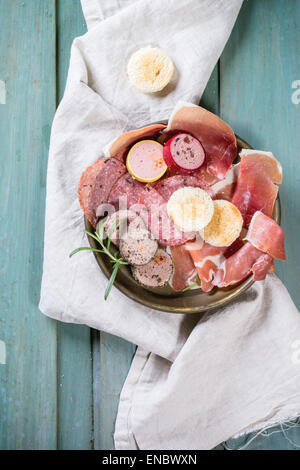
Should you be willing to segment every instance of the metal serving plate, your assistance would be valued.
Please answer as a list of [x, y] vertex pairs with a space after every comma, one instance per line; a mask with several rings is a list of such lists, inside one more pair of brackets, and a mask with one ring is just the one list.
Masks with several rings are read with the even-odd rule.
[[[184, 313], [186, 314], [203, 312], [223, 306], [236, 298], [250, 287], [254, 283], [252, 274], [245, 280], [239, 284], [231, 287], [223, 288], [214, 288], [211, 292], [207, 293], [203, 292], [200, 288], [187, 291], [183, 293], [175, 292], [171, 287], [155, 288], [151, 289], [142, 287], [133, 277], [129, 266], [121, 266], [118, 272], [114, 285], [118, 289], [128, 297], [137, 302], [150, 308], [171, 313]], [[111, 276], [112, 266], [108, 257], [100, 253], [93, 252], [99, 266], [108, 279]], [[279, 196], [275, 203], [273, 217], [276, 222], [280, 223], [281, 214], [280, 201]], [[236, 136], [239, 150], [243, 148], [249, 149], [253, 148], [247, 142]], [[87, 219], [85, 220], [85, 226], [88, 231], [92, 232], [95, 230]], [[96, 248], [100, 248], [92, 237], [88, 236], [91, 247]]]

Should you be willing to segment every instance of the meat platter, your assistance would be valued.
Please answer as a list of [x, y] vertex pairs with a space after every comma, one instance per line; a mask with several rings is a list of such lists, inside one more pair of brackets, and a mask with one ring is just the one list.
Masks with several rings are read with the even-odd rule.
[[85, 225], [91, 248], [101, 269], [108, 278], [112, 278], [113, 264], [105, 252], [101, 252], [98, 241], [93, 234], [102, 229], [101, 233], [107, 236], [111, 253], [118, 251], [117, 260], [121, 260], [113, 279], [114, 286], [134, 300], [151, 308], [176, 313], [193, 313], [215, 308], [232, 300], [249, 288], [254, 281], [263, 281], [268, 274], [274, 272], [274, 259], [285, 260], [284, 243], [284, 233], [280, 226], [280, 207], [278, 187], [282, 180], [281, 165], [271, 152], [251, 149], [250, 145], [235, 135], [232, 129], [217, 116], [201, 107], [186, 103], [178, 103], [168, 122], [152, 124], [141, 129], [128, 132], [118, 137], [104, 149], [105, 156], [86, 169], [81, 176], [78, 190], [80, 203], [85, 216]]

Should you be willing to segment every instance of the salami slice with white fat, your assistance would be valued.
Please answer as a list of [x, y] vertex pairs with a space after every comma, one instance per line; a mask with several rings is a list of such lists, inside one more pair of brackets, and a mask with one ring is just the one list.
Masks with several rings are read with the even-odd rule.
[[126, 171], [125, 165], [120, 161], [114, 158], [102, 158], [86, 169], [81, 176], [78, 189], [79, 201], [86, 217], [95, 228], [97, 223], [97, 210], [101, 204], [106, 204], [108, 200], [108, 196], [114, 184]]
[[140, 196], [139, 202], [142, 206], [140, 211], [140, 215], [147, 225], [148, 229], [161, 245], [168, 246], [177, 246], [195, 238], [195, 232], [186, 232], [184, 233], [175, 226], [169, 217], [167, 211], [167, 201], [161, 196], [159, 192], [151, 186], [147, 185], [142, 192]]
[[215, 195], [211, 188], [207, 185], [200, 179], [195, 176], [187, 175], [188, 176], [180, 175], [175, 175], [164, 179], [158, 182], [155, 186], [156, 191], [162, 196], [167, 202], [175, 191], [186, 186], [192, 187], [196, 187], [206, 190], [211, 196]]
[[138, 204], [140, 195], [143, 190], [145, 185], [134, 179], [132, 177], [129, 173], [124, 173], [116, 182], [112, 188], [109, 194], [108, 199], [108, 203], [114, 205], [116, 209], [129, 209], [134, 205]]

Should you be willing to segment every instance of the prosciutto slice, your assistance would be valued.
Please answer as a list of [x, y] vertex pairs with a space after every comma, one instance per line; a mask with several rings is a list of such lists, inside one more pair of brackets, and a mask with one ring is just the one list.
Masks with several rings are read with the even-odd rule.
[[215, 273], [212, 283], [214, 286], [221, 287], [226, 287], [230, 285], [236, 284], [247, 278], [250, 273], [254, 272], [254, 280], [263, 280], [271, 268], [272, 270], [273, 258], [269, 255], [264, 253], [256, 248], [248, 241], [246, 244], [223, 262]]
[[126, 152], [130, 145], [136, 142], [140, 139], [154, 136], [166, 128], [166, 126], [162, 124], [154, 124], [140, 129], [127, 132], [123, 134], [118, 137], [104, 148], [104, 152], [105, 156], [110, 157], [114, 157], [120, 159], [124, 159], [126, 155]]
[[210, 187], [210, 190], [213, 194], [213, 199], [219, 199], [226, 200], [231, 202], [235, 190], [238, 177], [240, 164], [232, 165], [228, 171], [224, 179], [216, 183]]
[[184, 131], [191, 134], [199, 140], [204, 148], [206, 156], [204, 164], [201, 171], [205, 171], [220, 180], [224, 178], [233, 161], [237, 155], [237, 147], [235, 135], [231, 128], [222, 120], [218, 116], [199, 106], [188, 103], [179, 102], [175, 109], [169, 121], [167, 131]]
[[270, 255], [266, 254], [262, 254], [254, 264], [252, 267], [253, 277], [254, 280], [257, 281], [264, 280], [268, 272], [273, 272], [274, 270], [274, 263], [273, 259]]
[[249, 150], [243, 150], [240, 155], [241, 156], [240, 169], [235, 190], [231, 202], [238, 207], [244, 219], [244, 225], [248, 226], [255, 212], [260, 211], [271, 218], [273, 211], [278, 192], [278, 188], [275, 183], [279, 184], [282, 180], [282, 172], [280, 164], [271, 153]]
[[225, 247], [215, 247], [209, 244], [204, 242], [200, 239], [198, 239], [194, 242], [190, 242], [185, 245], [186, 248], [189, 252], [192, 258], [197, 271], [199, 277], [201, 281], [201, 287], [204, 292], [209, 292], [214, 287], [213, 282], [214, 276], [218, 269], [222, 264], [225, 260], [224, 253], [227, 248]]
[[278, 184], [282, 184], [282, 169], [281, 165], [271, 152], [262, 151], [250, 149], [243, 149], [240, 153], [240, 158], [247, 162], [248, 168], [251, 169], [259, 167], [260, 171], [269, 176], [273, 183]]
[[174, 266], [174, 272], [172, 280], [172, 288], [176, 291], [181, 291], [187, 287], [195, 281], [196, 275], [196, 270], [192, 259], [185, 245], [170, 247], [172, 257]]
[[263, 252], [267, 253], [273, 257], [284, 261], [286, 259], [285, 255], [284, 240], [284, 232], [280, 226], [272, 219], [261, 212], [257, 211], [254, 215], [251, 221], [247, 235], [246, 239], [255, 247]]

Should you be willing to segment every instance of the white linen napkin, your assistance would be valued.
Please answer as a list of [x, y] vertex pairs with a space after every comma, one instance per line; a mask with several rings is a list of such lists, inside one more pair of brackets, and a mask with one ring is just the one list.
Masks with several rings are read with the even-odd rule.
[[210, 449], [231, 437], [266, 428], [281, 422], [288, 421], [300, 415], [300, 316], [282, 282], [273, 273], [263, 282], [258, 282], [239, 299], [217, 312], [209, 314], [197, 324], [181, 349], [173, 363], [139, 347], [136, 354], [121, 395], [116, 425], [115, 442], [117, 449], [151, 449], [176, 450]]
[[[129, 129], [167, 118], [178, 100], [190, 101], [198, 104], [207, 82], [228, 38], [243, 0], [122, 0], [81, 0], [89, 29], [88, 33], [74, 40], [66, 90], [53, 122], [48, 169], [44, 261], [40, 308], [46, 315], [67, 322], [82, 323], [120, 336], [140, 346], [122, 395], [116, 437], [116, 448], [136, 448], [136, 441], [140, 448], [182, 448], [193, 445], [205, 448], [268, 419], [265, 413], [266, 403], [279, 412], [271, 416], [279, 419], [296, 415], [300, 407], [296, 400], [291, 401], [295, 372], [292, 367], [286, 368], [285, 385], [271, 404], [264, 395], [260, 401], [255, 387], [262, 370], [273, 369], [275, 362], [281, 374], [287, 350], [300, 334], [296, 311], [283, 286], [274, 276], [263, 283], [258, 283], [235, 304], [204, 321], [197, 315], [173, 315], [155, 311], [134, 303], [114, 288], [107, 302], [102, 298], [107, 281], [100, 271], [92, 253], [82, 253], [69, 260], [68, 255], [73, 249], [86, 244], [82, 213], [77, 196], [77, 187], [82, 171], [101, 156], [103, 147], [115, 137]], [[130, 87], [126, 75], [126, 64], [132, 52], [146, 45], [159, 46], [169, 54], [175, 63], [177, 73], [165, 91], [155, 95], [145, 95]], [[247, 415], [242, 419], [234, 413], [245, 414], [241, 405], [247, 401], [257, 400], [256, 414]], [[242, 312], [245, 324], [250, 326], [251, 343], [244, 335], [244, 330], [235, 323], [238, 309]], [[269, 292], [276, 288], [276, 297], [283, 299], [280, 304], [286, 328], [282, 330], [277, 305]], [[278, 346], [277, 355], [266, 354], [261, 337], [265, 335], [265, 341]], [[234, 352], [222, 373], [223, 383], [220, 388], [220, 372], [225, 349], [226, 356]], [[234, 424], [228, 419], [220, 424], [224, 413], [224, 403], [228, 405], [228, 415], [233, 416]], [[168, 425], [169, 416], [177, 402], [178, 417]], [[199, 440], [189, 439], [183, 433], [190, 435], [196, 430], [200, 430]], [[266, 297], [271, 300], [256, 311], [252, 312], [255, 302], [260, 306]], [[270, 388], [276, 388], [278, 382], [276, 376], [270, 376]], [[181, 382], [192, 383], [191, 389], [179, 387]], [[136, 400], [130, 400], [135, 379], [140, 384], [133, 388]], [[128, 406], [130, 407], [130, 429], [126, 425]], [[240, 368], [244, 370], [240, 383], [236, 374]], [[147, 394], [148, 406], [143, 408], [140, 404]], [[264, 358], [265, 363], [255, 367], [258, 357]], [[198, 375], [192, 373], [199, 360]], [[217, 349], [209, 338], [218, 339]], [[157, 439], [157, 429], [162, 437], [160, 445]], [[146, 436], [142, 429], [146, 422], [147, 428]], [[248, 362], [251, 367], [246, 375]], [[222, 336], [223, 327], [226, 335]]]

